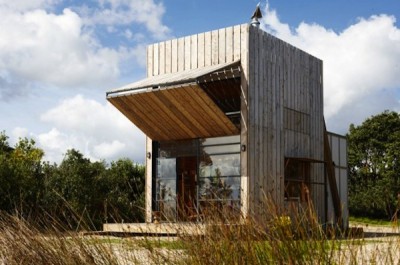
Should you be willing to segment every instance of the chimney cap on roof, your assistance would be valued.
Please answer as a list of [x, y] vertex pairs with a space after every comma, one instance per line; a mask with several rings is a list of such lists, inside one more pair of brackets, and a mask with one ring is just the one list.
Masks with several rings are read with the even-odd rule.
[[250, 25], [257, 27], [261, 26], [260, 25], [259, 18], [262, 18], [262, 14], [260, 8], [260, 3], [258, 3], [254, 12], [251, 18], [252, 19], [250, 23]]

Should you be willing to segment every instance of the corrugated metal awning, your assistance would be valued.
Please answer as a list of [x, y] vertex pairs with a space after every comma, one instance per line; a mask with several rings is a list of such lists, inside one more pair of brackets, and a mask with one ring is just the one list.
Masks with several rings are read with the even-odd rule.
[[141, 130], [153, 140], [174, 140], [196, 138], [204, 138], [238, 134], [239, 130], [218, 106], [201, 87], [198, 83], [205, 82], [212, 82], [216, 80], [221, 80], [238, 77], [239, 62], [233, 62], [193, 70], [151, 77], [145, 79], [111, 91], [107, 93], [107, 99]]
[[[201, 68], [172, 73], [155, 76], [148, 77], [141, 80], [107, 92], [107, 97], [117, 96], [122, 94], [138, 92], [144, 89], [154, 89], [188, 83], [195, 82], [210, 81], [214, 81], [212, 78], [216, 80], [223, 78], [228, 78], [233, 77], [237, 74], [239, 69], [240, 61], [233, 61], [235, 62], [226, 63], [215, 65], [203, 67]], [[217, 73], [218, 74], [211, 78], [204, 77], [213, 73]]]

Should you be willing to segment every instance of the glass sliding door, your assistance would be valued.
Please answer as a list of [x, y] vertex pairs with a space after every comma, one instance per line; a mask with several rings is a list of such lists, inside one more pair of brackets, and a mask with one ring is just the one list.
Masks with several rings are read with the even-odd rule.
[[229, 137], [209, 138], [201, 141], [201, 150], [199, 166], [199, 186], [198, 199], [201, 212], [205, 215], [219, 213], [223, 214], [227, 217], [232, 217], [237, 215], [240, 211], [240, 140], [239, 136], [231, 136]]
[[216, 210], [225, 214], [240, 213], [240, 135], [234, 136], [178, 141], [158, 142], [158, 152], [156, 160], [155, 188], [156, 204], [154, 209], [160, 213], [161, 221], [173, 222], [178, 221], [194, 221], [199, 220], [199, 217], [204, 217]]
[[160, 211], [162, 220], [165, 221], [175, 221], [176, 219], [176, 163], [176, 158], [161, 158], [163, 157], [157, 159], [157, 183], [156, 181], [157, 189], [156, 193], [157, 201], [158, 211]]
[[174, 222], [180, 220], [187, 220], [186, 216], [189, 215], [189, 206], [194, 209], [198, 203], [195, 200], [195, 195], [197, 191], [196, 186], [197, 167], [198, 139], [193, 140], [171, 141], [159, 142], [156, 173], [156, 210], [160, 212], [161, 221], [168, 222]]

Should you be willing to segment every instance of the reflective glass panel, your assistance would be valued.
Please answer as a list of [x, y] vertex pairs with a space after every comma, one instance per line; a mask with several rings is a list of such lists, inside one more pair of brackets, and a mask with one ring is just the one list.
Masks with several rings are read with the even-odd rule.
[[240, 176], [240, 154], [213, 155], [203, 154], [200, 162], [199, 169], [199, 173], [200, 177], [213, 177], [234, 176]]
[[210, 146], [202, 147], [202, 152], [205, 154], [217, 154], [232, 153], [236, 153], [240, 152], [240, 144], [231, 144], [229, 145], [224, 145]]
[[176, 179], [158, 179], [157, 182], [158, 189], [157, 190], [157, 199], [166, 201], [167, 200], [175, 200], [176, 196]]
[[240, 177], [216, 177], [214, 178], [200, 178], [199, 183], [199, 200], [240, 200]]
[[202, 146], [211, 145], [225, 144], [234, 143], [240, 143], [240, 135], [236, 135], [232, 136], [219, 137], [211, 138], [206, 138], [201, 140], [201, 144]]
[[157, 161], [158, 162], [157, 169], [157, 178], [165, 178], [176, 179], [176, 159], [174, 158], [158, 158]]

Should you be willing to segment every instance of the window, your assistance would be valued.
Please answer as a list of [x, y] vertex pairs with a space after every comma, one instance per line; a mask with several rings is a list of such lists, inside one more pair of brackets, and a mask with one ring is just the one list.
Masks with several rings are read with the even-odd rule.
[[298, 159], [292, 158], [285, 158], [285, 200], [289, 201], [308, 202], [310, 195], [310, 163], [306, 161], [302, 161]]
[[197, 214], [204, 214], [211, 208], [209, 206], [218, 207], [218, 210], [234, 209], [238, 213], [240, 209], [240, 136], [233, 136], [177, 141], [166, 141], [158, 143], [158, 152], [156, 160], [157, 165], [155, 175], [155, 210], [161, 213], [161, 221], [174, 221], [179, 220], [188, 221], [193, 219], [188, 217]]

